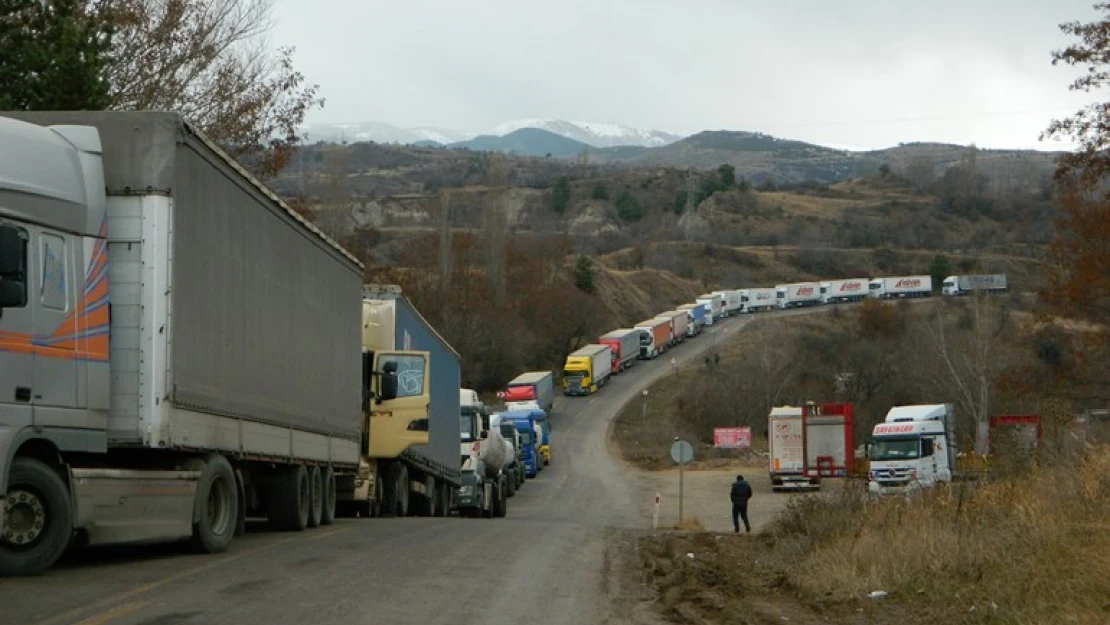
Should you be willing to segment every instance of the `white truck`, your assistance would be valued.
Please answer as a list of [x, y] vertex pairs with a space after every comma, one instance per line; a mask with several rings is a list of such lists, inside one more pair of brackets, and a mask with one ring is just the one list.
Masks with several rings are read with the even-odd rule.
[[361, 263], [301, 217], [176, 114], [157, 112], [4, 112], [0, 116], [0, 382], [0, 487], [7, 504], [0, 506], [0, 576], [31, 574], [50, 568], [69, 546], [190, 540], [199, 552], [222, 552], [245, 527], [245, 515], [265, 515], [276, 528], [295, 531], [333, 522], [338, 476], [357, 474], [365, 420], [360, 331]]
[[777, 293], [775, 288], [754, 288], [741, 290], [741, 313], [750, 314], [762, 311], [770, 311], [775, 309], [777, 305]]
[[705, 325], [711, 325], [716, 321], [722, 319], [725, 315], [725, 298], [720, 294], [714, 293], [700, 295], [695, 299], [695, 303], [700, 303], [705, 305]]
[[814, 489], [819, 487], [819, 480], [805, 475], [806, 462], [804, 441], [805, 435], [801, 408], [794, 406], [780, 406], [772, 408], [768, 418], [769, 452], [769, 474], [773, 492], [787, 490]]
[[932, 276], [927, 275], [883, 277], [870, 280], [868, 296], [872, 298], [885, 299], [913, 297], [927, 297], [931, 295], [933, 290]]
[[740, 313], [741, 307], [741, 290], [720, 290], [712, 292], [722, 297], [723, 301], [723, 313], [725, 317], [731, 317]]
[[[480, 402], [476, 404], [463, 405], [462, 418], [470, 418], [472, 431], [477, 434], [473, 440], [460, 446], [463, 453], [459, 492], [456, 506], [460, 516], [471, 517], [501, 518], [507, 515], [507, 498], [515, 494], [517, 480], [507, 471], [516, 459], [516, 452], [512, 444], [504, 438], [500, 427], [492, 427], [490, 414]], [[465, 399], [477, 399], [476, 393], [467, 389], [460, 389], [460, 398]]]
[[822, 303], [827, 304], [861, 301], [868, 296], [869, 288], [869, 278], [835, 280], [821, 283], [820, 289]]
[[890, 409], [883, 422], [874, 426], [868, 448], [869, 467], [868, 488], [870, 492], [878, 494], [900, 493], [942, 482], [949, 482], [953, 479], [957, 453], [954, 428], [955, 416], [952, 404], [898, 406]]
[[768, 418], [768, 428], [770, 444], [770, 476], [773, 492], [794, 489], [819, 489], [823, 478], [845, 478], [852, 474], [855, 460], [853, 437], [853, 407], [851, 403], [835, 404], [820, 404], [808, 402], [803, 406], [782, 406], [773, 408]]
[[984, 291], [990, 293], [1006, 292], [1007, 288], [1007, 274], [977, 274], [975, 275], [955, 275], [946, 277], [942, 284], [942, 294], [948, 296], [963, 296], [975, 291]]
[[817, 305], [821, 303], [820, 284], [815, 282], [805, 282], [780, 285], [775, 286], [777, 305], [779, 309], [785, 309]]

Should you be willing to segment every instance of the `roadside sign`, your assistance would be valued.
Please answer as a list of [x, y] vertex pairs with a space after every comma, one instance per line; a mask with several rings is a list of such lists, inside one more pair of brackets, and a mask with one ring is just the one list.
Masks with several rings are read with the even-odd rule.
[[671, 457], [676, 464], [683, 464], [689, 462], [693, 459], [693, 449], [691, 444], [684, 440], [676, 440], [671, 447], [670, 453]]
[[714, 428], [713, 433], [714, 448], [731, 449], [748, 449], [751, 445], [751, 427], [729, 427], [727, 428]]

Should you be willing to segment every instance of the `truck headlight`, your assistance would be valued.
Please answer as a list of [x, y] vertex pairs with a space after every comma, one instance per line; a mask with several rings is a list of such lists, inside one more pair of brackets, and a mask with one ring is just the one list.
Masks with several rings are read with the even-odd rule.
[[473, 493], [474, 487], [471, 485], [464, 485], [460, 487], [460, 496], [471, 496]]

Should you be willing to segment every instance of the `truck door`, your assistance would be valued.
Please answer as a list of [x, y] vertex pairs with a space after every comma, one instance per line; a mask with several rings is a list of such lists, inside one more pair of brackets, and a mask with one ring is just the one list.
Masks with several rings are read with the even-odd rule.
[[77, 355], [77, 293], [74, 279], [76, 260], [74, 241], [54, 232], [43, 230], [37, 233], [37, 239], [31, 247], [32, 262], [30, 304], [33, 309], [35, 350], [33, 388], [34, 418], [36, 426], [83, 426], [83, 423], [73, 423], [73, 409], [77, 407], [78, 370]]
[[32, 283], [31, 254], [32, 232], [25, 228], [5, 223], [17, 233], [22, 243], [22, 259], [23, 275], [7, 275], [0, 278], [24, 282], [24, 305], [6, 307], [0, 313], [0, 405], [5, 405], [5, 412], [10, 412], [14, 426], [30, 425], [32, 421], [32, 393], [34, 377], [33, 332], [34, 328], [33, 317], [32, 294], [35, 290]]

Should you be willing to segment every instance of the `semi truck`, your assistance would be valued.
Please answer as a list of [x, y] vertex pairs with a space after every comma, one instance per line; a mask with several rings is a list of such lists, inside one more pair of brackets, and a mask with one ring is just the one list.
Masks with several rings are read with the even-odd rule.
[[703, 303], [689, 303], [678, 306], [676, 310], [685, 312], [687, 316], [687, 320], [686, 337], [695, 337], [701, 334], [708, 323], [707, 305]]
[[656, 318], [638, 322], [634, 327], [640, 332], [639, 339], [639, 358], [643, 360], [651, 360], [666, 352], [671, 342], [671, 324], [669, 319]]
[[721, 294], [714, 293], [700, 295], [695, 299], [695, 303], [705, 304], [705, 321], [706, 325], [712, 325], [715, 321], [724, 317], [725, 300]]
[[869, 281], [866, 277], [856, 279], [846, 279], [836, 280], [820, 283], [821, 303], [830, 304], [861, 301], [867, 297], [869, 292]]
[[[460, 443], [460, 356], [427, 322], [404, 296], [399, 286], [370, 284], [363, 287], [362, 343], [363, 379], [369, 380], [367, 449], [352, 489], [345, 487], [339, 490], [340, 498], [348, 508], [351, 504], [373, 516], [445, 516], [450, 513], [460, 482], [460, 470], [456, 457]], [[397, 396], [388, 403], [379, 402], [383, 395], [393, 393]], [[386, 383], [396, 387], [395, 391], [385, 388]]]
[[774, 310], [777, 305], [777, 291], [773, 288], [755, 288], [741, 290], [741, 313], [750, 314], [762, 311], [767, 311]]
[[963, 296], [975, 291], [981, 291], [992, 293], [1005, 292], [1007, 288], [1007, 274], [977, 274], [975, 275], [956, 275], [946, 277], [942, 284], [942, 294], [949, 296]]
[[821, 303], [820, 284], [815, 282], [798, 283], [779, 285], [775, 287], [777, 304], [779, 309], [785, 309], [817, 305]]
[[497, 420], [499, 424], [507, 423], [512, 425], [519, 434], [524, 472], [526, 478], [535, 478], [541, 469], [542, 463], [539, 451], [539, 438], [536, 434], [537, 426], [533, 413], [528, 409], [523, 411], [507, 411], [495, 413], [492, 418]]
[[768, 418], [768, 429], [770, 445], [769, 472], [773, 491], [808, 489], [819, 489], [823, 477], [847, 477], [852, 474], [855, 460], [853, 438], [853, 404], [819, 404], [808, 402], [803, 406], [782, 406], [772, 408]]
[[955, 416], [952, 404], [896, 406], [890, 409], [882, 422], [874, 426], [868, 447], [868, 491], [877, 494], [899, 493], [939, 483], [952, 481], [957, 455], [955, 435]]
[[727, 317], [731, 317], [739, 313], [741, 309], [741, 290], [721, 290], [712, 292], [723, 299], [723, 316]]
[[502, 436], [500, 428], [489, 427], [489, 416], [473, 410], [472, 416], [480, 432], [478, 438], [469, 445], [469, 452], [462, 462], [459, 491], [456, 508], [460, 516], [471, 517], [501, 518], [506, 516], [510, 490], [515, 491], [515, 486], [506, 470], [515, 459], [513, 446]]
[[552, 410], [554, 403], [554, 377], [550, 371], [529, 371], [519, 375], [507, 384], [507, 390], [511, 392], [517, 389], [532, 389], [531, 399], [535, 400], [539, 408], [548, 412]]
[[606, 345], [610, 347], [612, 355], [611, 369], [613, 374], [619, 373], [633, 366], [638, 358], [640, 346], [640, 332], [633, 328], [622, 328], [607, 333], [598, 338], [598, 344]]
[[664, 320], [669, 324], [671, 336], [670, 339], [670, 346], [673, 347], [684, 342], [688, 335], [689, 331], [689, 320], [690, 316], [687, 310], [669, 310], [659, 314], [656, 318]]
[[[244, 529], [247, 514], [266, 516], [275, 528], [296, 531], [333, 522], [339, 478], [358, 474], [365, 436], [359, 307], [363, 268], [360, 262], [291, 209], [177, 114], [156, 112], [2, 112], [0, 118], [0, 388], [0, 464], [0, 529], [0, 576], [31, 574], [50, 568], [69, 546], [190, 540], [200, 552], [222, 552]], [[389, 385], [375, 399], [383, 409], [400, 400]], [[381, 352], [374, 361], [387, 366], [393, 356]]]
[[870, 280], [869, 285], [869, 297], [883, 299], [914, 297], [927, 297], [931, 295], [933, 290], [932, 276], [927, 275], [884, 277]]
[[564, 394], [568, 396], [589, 395], [595, 393], [607, 383], [611, 375], [612, 350], [608, 345], [589, 344], [570, 354], [565, 361], [562, 382]]

